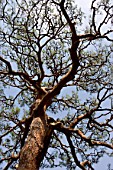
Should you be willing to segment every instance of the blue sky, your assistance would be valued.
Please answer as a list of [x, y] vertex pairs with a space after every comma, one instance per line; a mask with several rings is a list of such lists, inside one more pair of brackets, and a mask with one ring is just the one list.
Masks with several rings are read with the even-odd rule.
[[[101, 158], [98, 164], [94, 166], [95, 170], [107, 170], [108, 169], [107, 166], [110, 162], [111, 164], [111, 168], [113, 168], [113, 158], [109, 158], [108, 156], [103, 156], [105, 157]], [[78, 0], [80, 1], [76, 0], [74, 1], [81, 7], [84, 12], [85, 13], [87, 14], [85, 15], [89, 15], [90, 7], [92, 0]], [[66, 168], [53, 168], [50, 170], [66, 170]], [[78, 168], [76, 168], [76, 170], [81, 170]], [[46, 170], [45, 168], [44, 170]], [[86, 5], [83, 5], [84, 4]]]
[[[99, 163], [93, 166], [95, 170], [108, 170], [108, 164], [111, 164], [111, 169], [113, 169], [113, 158], [109, 158], [108, 156], [104, 156], [102, 159], [101, 157]], [[90, 15], [91, 8], [91, 4], [92, 0], [75, 0], [75, 3], [78, 4], [79, 8], [80, 6], [81, 8], [86, 15], [86, 16]], [[65, 166], [64, 168], [52, 168], [52, 170], [66, 170]], [[106, 105], [110, 104], [109, 103], [108, 104], [109, 100], [107, 103], [104, 104]], [[81, 170], [78, 168], [76, 168], [76, 170]], [[96, 1], [98, 2], [99, 0]], [[46, 170], [45, 168], [44, 170]], [[113, 134], [112, 135], [113, 137]]]

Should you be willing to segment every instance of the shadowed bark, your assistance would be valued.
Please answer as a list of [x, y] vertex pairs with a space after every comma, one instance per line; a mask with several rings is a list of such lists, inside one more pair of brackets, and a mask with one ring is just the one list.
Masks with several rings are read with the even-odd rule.
[[[0, 157], [0, 162], [6, 167], [2, 170], [14, 169], [21, 170], [39, 170], [40, 167], [45, 168], [64, 167], [70, 170], [76, 169], [77, 165], [81, 170], [94, 170], [93, 164], [98, 163], [100, 158], [104, 156], [104, 154], [108, 154], [105, 148], [113, 149], [112, 138], [113, 124], [112, 126], [113, 116], [113, 108], [110, 108], [110, 105], [106, 106], [106, 102], [108, 103], [113, 95], [113, 88], [112, 77], [110, 74], [110, 69], [112, 66], [112, 61], [111, 57], [113, 52], [112, 46], [113, 38], [112, 40], [113, 28], [104, 29], [109, 26], [109, 22], [112, 18], [112, 8], [111, 4], [104, 1], [92, 0], [89, 22], [82, 9], [78, 9], [77, 1], [67, 0], [14, 0], [10, 1], [6, 0], [0, 2], [3, 6], [2, 10], [0, 6], [0, 23], [4, 22], [0, 29], [0, 51], [2, 44], [3, 51], [0, 55], [0, 101], [1, 105], [0, 112], [0, 128], [1, 132], [0, 137], [1, 149], [2, 153]], [[102, 19], [97, 23], [101, 15]], [[13, 88], [14, 94], [10, 94]], [[113, 154], [109, 153], [110, 157]], [[8, 88], [9, 90], [7, 95]]]

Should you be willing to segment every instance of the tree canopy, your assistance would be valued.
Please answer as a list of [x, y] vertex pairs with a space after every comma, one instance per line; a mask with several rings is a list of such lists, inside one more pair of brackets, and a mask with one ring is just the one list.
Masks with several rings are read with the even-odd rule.
[[[39, 118], [45, 121], [42, 131], [37, 129], [33, 134], [36, 133], [36, 141], [43, 135], [42, 146], [43, 150], [36, 152], [42, 155], [39, 160], [40, 168], [66, 167], [66, 169], [73, 170], [77, 167], [84, 170], [93, 169], [103, 155], [113, 156], [113, 107], [112, 103], [113, 93], [113, 28], [112, 24], [113, 18], [113, 9], [112, 0], [92, 0], [90, 5], [90, 10], [88, 14], [82, 11], [82, 5], [80, 9], [74, 0], [1, 0], [0, 15], [0, 106], [0, 140], [1, 144], [0, 151], [1, 152], [0, 159], [1, 166], [4, 170], [11, 169], [15, 169], [19, 167], [19, 160], [23, 160], [23, 153], [26, 146], [25, 142], [29, 140], [32, 148], [32, 143], [29, 139], [34, 127], [31, 122], [36, 121], [37, 127], [41, 126]], [[46, 128], [49, 130], [46, 133]]]

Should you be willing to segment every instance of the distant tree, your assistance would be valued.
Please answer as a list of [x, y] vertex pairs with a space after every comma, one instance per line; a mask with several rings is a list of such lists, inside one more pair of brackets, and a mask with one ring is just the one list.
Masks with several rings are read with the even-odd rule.
[[[89, 169], [93, 170], [95, 165], [104, 154], [111, 156], [113, 155], [113, 109], [110, 104], [110, 99], [113, 95], [113, 83], [111, 73], [113, 50], [113, 27], [111, 26], [113, 5], [111, 0], [92, 0], [89, 19], [76, 4], [76, 1], [70, 0], [1, 0], [0, 15], [0, 104], [0, 140], [1, 144], [0, 153], [1, 151], [0, 160], [2, 169], [37, 170], [40, 168], [65, 167], [70, 170], [74, 170], [77, 166], [83, 170]], [[87, 2], [83, 1], [84, 7]]]

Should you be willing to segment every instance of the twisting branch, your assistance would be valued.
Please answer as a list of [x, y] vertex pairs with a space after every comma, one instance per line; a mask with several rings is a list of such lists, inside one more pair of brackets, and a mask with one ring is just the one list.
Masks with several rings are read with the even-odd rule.
[[71, 37], [72, 43], [70, 50], [70, 54], [72, 61], [72, 66], [70, 70], [68, 71], [66, 75], [64, 75], [60, 81], [56, 86], [54, 86], [52, 90], [47, 93], [43, 98], [39, 105], [38, 106], [36, 110], [37, 113], [45, 104], [47, 108], [47, 102], [49, 98], [51, 100], [52, 98], [60, 93], [60, 91], [65, 84], [66, 86], [66, 83], [70, 81], [75, 77], [77, 70], [79, 66], [79, 60], [77, 54], [77, 50], [79, 43], [79, 39], [76, 32], [75, 28], [74, 23], [72, 23], [64, 7], [65, 0], [62, 0], [60, 4], [59, 3], [62, 12], [68, 23], [70, 28], [70, 30], [72, 34], [72, 39]]
[[19, 154], [16, 155], [12, 154], [11, 157], [2, 159], [0, 162], [4, 161], [5, 160], [9, 161], [8, 162], [4, 169], [2, 170], [8, 170], [8, 169], [12, 163], [18, 159], [19, 158]]
[[77, 129], [75, 129], [63, 126], [61, 123], [60, 126], [56, 126], [55, 129], [59, 131], [64, 133], [66, 136], [69, 135], [69, 138], [72, 133], [76, 133], [77, 135], [81, 137], [81, 139], [88, 143], [90, 147], [91, 146], [95, 146], [94, 145], [100, 146], [104, 146], [108, 148], [113, 149], [113, 145], [111, 144], [105, 143], [107, 142], [98, 141], [94, 140], [89, 137], [85, 136], [83, 132], [81, 130]]
[[81, 137], [81, 139], [84, 139], [84, 141], [88, 142], [90, 146], [94, 146], [95, 145], [100, 146], [104, 146], [108, 148], [113, 149], [113, 145], [111, 143], [111, 145], [105, 142], [98, 141], [91, 139], [90, 138], [85, 136], [82, 132], [82, 131], [77, 129], [76, 131], [75, 129], [75, 133]]
[[69, 135], [66, 135], [67, 139], [68, 142], [71, 150], [71, 152], [73, 156], [74, 160], [78, 167], [79, 167], [83, 170], [86, 170], [84, 166], [83, 167], [83, 163], [82, 166], [76, 155], [74, 147]]
[[5, 63], [8, 67], [9, 71], [9, 73], [12, 73], [12, 68], [10, 62], [9, 62], [0, 56], [0, 60]]
[[93, 0], [92, 2], [91, 9], [93, 10], [92, 21], [92, 27], [93, 27], [95, 32], [97, 33], [96, 24], [95, 26], [95, 21], [96, 9], [94, 6], [94, 4], [96, 0]]
[[99, 107], [96, 107], [92, 109], [88, 112], [84, 114], [80, 115], [75, 119], [74, 120], [72, 123], [71, 121], [70, 128], [74, 128], [81, 120], [88, 118], [90, 118], [93, 112], [94, 113], [97, 109]]
[[26, 81], [27, 81], [31, 84], [39, 91], [40, 91], [40, 92], [45, 94], [47, 92], [45, 91], [40, 87], [38, 85], [34, 80], [32, 80], [28, 74], [23, 72], [18, 72], [17, 70], [17, 72], [12, 70], [12, 68], [10, 62], [5, 59], [4, 58], [0, 56], [0, 60], [5, 63], [8, 67], [8, 72], [5, 72], [5, 75], [10, 75], [23, 77], [25, 80]]
[[21, 130], [25, 128], [21, 125], [23, 124], [27, 121], [25, 120], [20, 120], [14, 127], [10, 128], [11, 129], [7, 131], [7, 132], [0, 136], [0, 140], [5, 136], [16, 129], [18, 127], [20, 127]]

